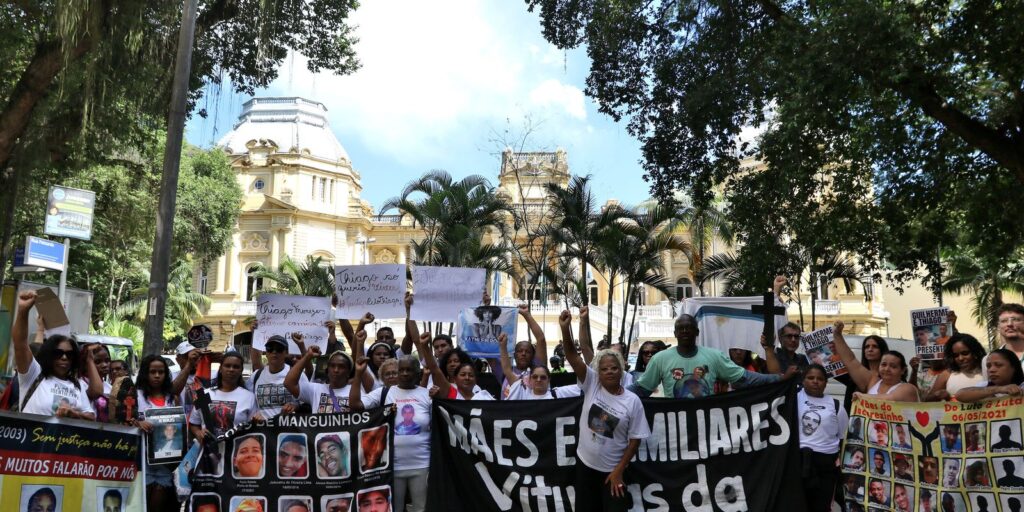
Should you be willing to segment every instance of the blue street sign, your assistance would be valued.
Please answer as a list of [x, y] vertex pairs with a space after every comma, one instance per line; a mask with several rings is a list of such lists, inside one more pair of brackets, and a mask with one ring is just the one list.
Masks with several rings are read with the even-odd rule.
[[28, 236], [24, 250], [23, 265], [30, 267], [39, 267], [59, 271], [63, 271], [65, 267], [65, 246], [61, 243], [38, 237]]

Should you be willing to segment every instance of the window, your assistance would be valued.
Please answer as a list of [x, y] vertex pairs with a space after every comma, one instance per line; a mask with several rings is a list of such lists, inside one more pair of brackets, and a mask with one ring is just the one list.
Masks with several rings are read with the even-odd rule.
[[256, 277], [257, 267], [254, 265], [248, 269], [247, 274], [246, 296], [246, 300], [249, 301], [255, 300], [256, 293], [263, 288], [263, 279], [260, 277]]
[[675, 291], [675, 300], [681, 300], [694, 297], [695, 288], [690, 279], [683, 277], [676, 280]]
[[207, 291], [208, 279], [209, 275], [206, 269], [200, 269], [198, 279], [198, 292], [203, 295], [207, 295]]
[[598, 287], [595, 279], [588, 282], [588, 305], [598, 305], [598, 297], [599, 299], [598, 291]]
[[265, 183], [263, 179], [261, 178], [257, 178], [253, 183], [253, 190], [257, 192], [261, 192], [263, 191], [265, 187]]
[[829, 300], [829, 293], [830, 281], [825, 277], [819, 275], [818, 282], [818, 288], [817, 293], [816, 300]]
[[329, 182], [329, 190], [327, 198], [328, 198], [328, 202], [332, 203], [333, 205], [334, 199], [334, 187], [335, 181], [336, 180], [332, 179]]
[[320, 190], [319, 188], [320, 198], [321, 202], [322, 202], [326, 199], [327, 179], [325, 178], [320, 178]]
[[312, 179], [312, 192], [311, 199], [315, 200], [322, 192], [322, 183], [319, 178], [314, 176]]
[[634, 289], [631, 297], [629, 303], [636, 306], [644, 306], [646, 301], [646, 292], [645, 285], [641, 284]]

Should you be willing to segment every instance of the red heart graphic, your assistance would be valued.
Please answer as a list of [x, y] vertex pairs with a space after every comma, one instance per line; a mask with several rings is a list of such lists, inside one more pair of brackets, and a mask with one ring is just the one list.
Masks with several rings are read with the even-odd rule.
[[930, 417], [927, 411], [918, 411], [916, 414], [916, 418], [919, 423], [923, 426], [927, 426], [930, 420]]

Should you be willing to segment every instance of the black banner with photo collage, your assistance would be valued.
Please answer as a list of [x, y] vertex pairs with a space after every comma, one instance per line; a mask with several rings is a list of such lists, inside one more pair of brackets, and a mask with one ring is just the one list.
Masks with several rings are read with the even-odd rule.
[[196, 470], [189, 499], [192, 512], [346, 512], [372, 508], [371, 503], [390, 506], [392, 494], [394, 406], [358, 412], [309, 415], [281, 415], [261, 424], [247, 424], [228, 431], [217, 444], [219, 450], [201, 455], [214, 463], [204, 467], [214, 467], [211, 475]]

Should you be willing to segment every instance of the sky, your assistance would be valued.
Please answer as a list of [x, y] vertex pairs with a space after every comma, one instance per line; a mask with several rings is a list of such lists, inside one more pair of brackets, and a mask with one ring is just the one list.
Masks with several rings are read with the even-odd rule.
[[[563, 52], [543, 40], [538, 14], [528, 12], [524, 1], [420, 1], [365, 2], [351, 18], [360, 41], [356, 47], [362, 68], [348, 76], [309, 72], [301, 55], [290, 55], [283, 63], [277, 80], [256, 96], [300, 96], [326, 104], [330, 125], [364, 180], [362, 197], [377, 206], [400, 193], [403, 186], [430, 170], [443, 169], [457, 178], [478, 173], [497, 182], [501, 150], [506, 146], [533, 152], [566, 149], [572, 173], [593, 175], [593, 189], [599, 200], [615, 199], [632, 206], [648, 198], [649, 186], [643, 179], [639, 143], [626, 132], [625, 126], [598, 112], [596, 103], [583, 94], [590, 63], [584, 49]], [[211, 112], [206, 119], [193, 115], [186, 127], [186, 138], [191, 144], [210, 148], [231, 129], [248, 97], [226, 88], [210, 90], [197, 106]]]

